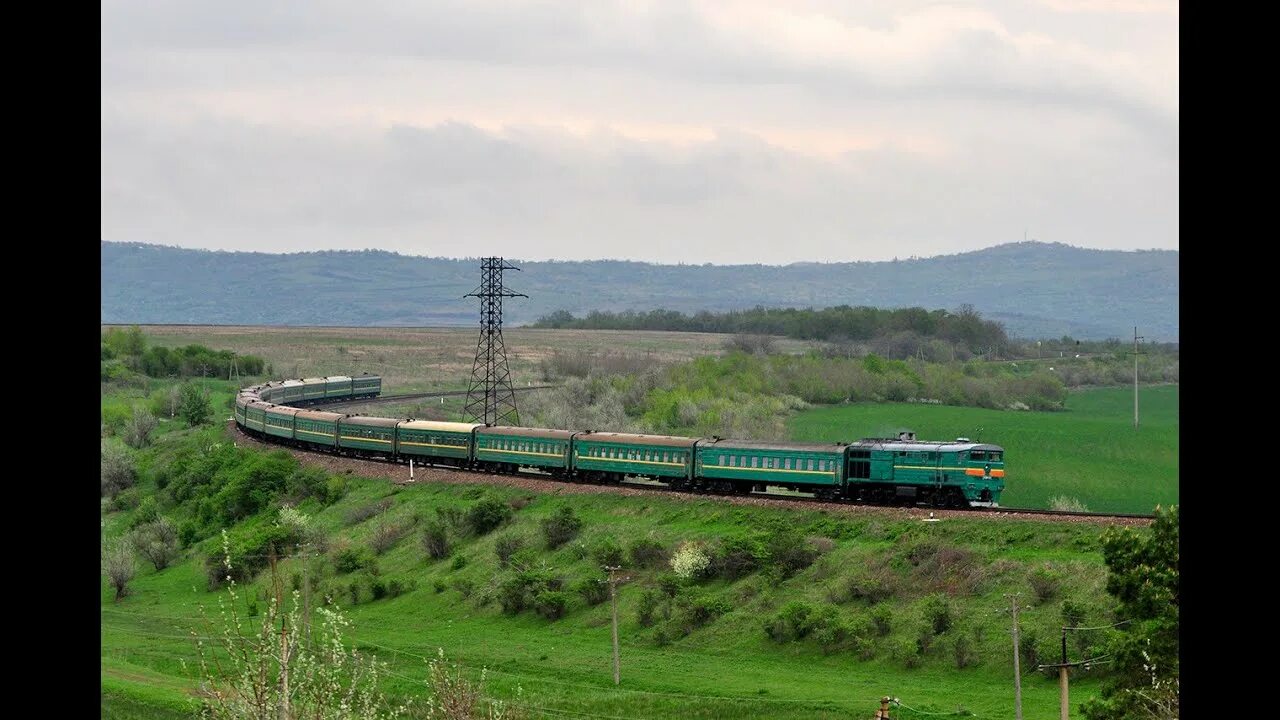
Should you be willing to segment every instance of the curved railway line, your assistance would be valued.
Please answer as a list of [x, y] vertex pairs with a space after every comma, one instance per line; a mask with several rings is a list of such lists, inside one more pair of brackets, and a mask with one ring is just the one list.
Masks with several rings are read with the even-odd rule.
[[[428, 464], [420, 457], [415, 469], [425, 477], [448, 482], [502, 484], [543, 492], [583, 492], [617, 492], [623, 494], [675, 493], [720, 499], [732, 503], [754, 505], [800, 504], [826, 510], [888, 513], [924, 521], [963, 517], [1052, 520], [1062, 522], [1085, 522], [1118, 525], [1145, 525], [1154, 519], [1152, 515], [1120, 513], [1097, 513], [1024, 508], [1001, 507], [958, 509], [935, 508], [913, 505], [877, 505], [791, 492], [752, 492], [744, 494], [675, 488], [658, 482], [626, 480], [612, 482], [582, 478], [555, 478], [551, 474], [535, 470], [516, 469], [498, 473], [463, 469], [446, 465]], [[233, 419], [230, 425], [241, 437], [264, 446], [286, 446], [297, 458], [325, 458], [333, 471], [386, 477], [394, 482], [404, 483], [407, 459], [394, 457], [355, 457], [343, 454], [337, 448], [330, 450], [307, 444], [283, 442], [283, 438], [248, 433]], [[467, 391], [443, 391], [348, 399], [329, 400], [319, 398], [304, 402], [308, 406], [319, 409], [371, 404], [385, 404], [429, 397], [464, 396]], [[519, 390], [533, 390], [557, 387], [547, 385], [526, 387]]]

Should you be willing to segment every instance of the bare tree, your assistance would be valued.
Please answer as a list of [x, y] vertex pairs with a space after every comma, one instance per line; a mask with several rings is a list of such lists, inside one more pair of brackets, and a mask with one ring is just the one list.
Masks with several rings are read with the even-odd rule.
[[177, 533], [172, 523], [166, 518], [161, 517], [154, 521], [140, 526], [134, 530], [130, 537], [130, 541], [134, 549], [142, 556], [153, 564], [157, 571], [165, 568], [177, 555]]

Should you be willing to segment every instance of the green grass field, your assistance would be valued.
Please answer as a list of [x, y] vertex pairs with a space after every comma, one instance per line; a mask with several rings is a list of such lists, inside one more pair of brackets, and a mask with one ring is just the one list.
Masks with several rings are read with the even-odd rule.
[[[394, 502], [388, 518], [433, 517], [437, 507], [466, 508], [484, 491], [526, 503], [506, 528], [482, 537], [459, 538], [455, 552], [466, 564], [426, 560], [415, 531], [377, 561], [382, 578], [417, 582], [415, 591], [375, 602], [364, 596], [350, 611], [349, 640], [392, 664], [387, 691], [416, 697], [424, 693], [425, 661], [439, 648], [474, 671], [487, 666], [491, 694], [512, 700], [519, 685], [529, 717], [697, 718], [839, 718], [869, 715], [882, 695], [893, 695], [921, 713], [900, 709], [895, 717], [930, 717], [962, 708], [983, 718], [1011, 715], [1013, 689], [1004, 592], [1034, 596], [1027, 579], [1034, 570], [1047, 567], [1064, 579], [1060, 594], [1026, 610], [1022, 628], [1052, 644], [1063, 597], [1087, 604], [1091, 617], [1102, 621], [1111, 602], [1101, 588], [1106, 574], [1097, 550], [1098, 526], [957, 519], [934, 524], [872, 516], [832, 515], [804, 510], [740, 507], [706, 499], [629, 498], [595, 493], [567, 496], [461, 485], [392, 486], [385, 481], [350, 478], [351, 492], [337, 504], [323, 509], [312, 499], [300, 506], [337, 543], [367, 544], [377, 519], [347, 527], [342, 518], [353, 508], [386, 497]], [[731, 611], [664, 647], [636, 620], [639, 595], [656, 584], [658, 570], [640, 570], [620, 594], [623, 687], [612, 688], [607, 603], [590, 608], [576, 595], [566, 616], [553, 622], [529, 612], [504, 616], [497, 605], [475, 601], [501, 577], [493, 552], [496, 537], [513, 531], [531, 539], [540, 561], [572, 583], [594, 571], [594, 561], [574, 545], [590, 550], [609, 535], [626, 547], [636, 538], [651, 537], [670, 549], [683, 540], [709, 541], [766, 527], [779, 522], [834, 541], [834, 547], [797, 576], [775, 584], [756, 574], [734, 582], [718, 580], [701, 583], [693, 591], [726, 601]], [[141, 568], [128, 597], [117, 604], [105, 582], [101, 593], [103, 717], [160, 718], [188, 716], [196, 647], [189, 632], [209, 633], [198, 621], [201, 604], [216, 614], [217, 593], [208, 591], [199, 550], [188, 550], [177, 563], [161, 572]], [[813, 641], [776, 644], [762, 631], [762, 621], [792, 599], [824, 604], [830, 589], [879, 558], [891, 558], [906, 583], [899, 596], [887, 601], [893, 616], [893, 632], [875, 640], [870, 660], [842, 650], [826, 656]], [[961, 591], [951, 598], [956, 626], [939, 637], [916, 669], [907, 667], [922, 620], [923, 590], [910, 586], [921, 579], [907, 560], [912, 550], [929, 541], [974, 554], [982, 571], [972, 592]], [[580, 539], [556, 551], [544, 551], [538, 542], [540, 521], [568, 502], [586, 522]], [[1057, 684], [1030, 671], [1022, 683], [1027, 718], [1056, 713]], [[950, 646], [960, 634], [975, 638], [979, 665], [957, 670]], [[133, 511], [105, 513], [107, 536], [119, 535], [125, 529]], [[1073, 683], [1074, 705], [1095, 693], [1098, 680], [1083, 676]], [[841, 618], [853, 619], [871, 611], [864, 601], [837, 605]], [[321, 587], [341, 590], [350, 577], [331, 574]], [[468, 599], [453, 585], [462, 578], [478, 588]], [[300, 568], [293, 559], [281, 565], [285, 579]], [[189, 432], [165, 436], [160, 450]], [[260, 578], [255, 590], [265, 599], [265, 580]], [[181, 507], [162, 511], [182, 517]]]
[[1000, 445], [1006, 449], [1006, 485], [1001, 504], [1016, 507], [1048, 507], [1050, 497], [1062, 495], [1078, 498], [1092, 511], [1147, 513], [1158, 504], [1166, 506], [1178, 502], [1178, 385], [1141, 387], [1140, 392], [1140, 428], [1133, 428], [1133, 396], [1131, 388], [1102, 388], [1071, 392], [1064, 412], [1013, 412], [960, 407], [892, 403], [878, 404], [866, 403], [816, 409], [799, 414], [791, 421], [792, 437], [798, 440], [831, 441], [890, 436], [903, 429], [914, 430], [921, 439], [966, 437]]

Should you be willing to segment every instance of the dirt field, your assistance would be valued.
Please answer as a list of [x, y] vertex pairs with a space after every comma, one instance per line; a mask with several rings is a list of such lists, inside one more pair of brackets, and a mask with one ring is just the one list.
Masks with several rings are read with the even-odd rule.
[[[478, 334], [477, 328], [314, 328], [247, 326], [141, 326], [151, 343], [170, 347], [196, 343], [261, 356], [272, 366], [274, 378], [320, 376], [368, 372], [382, 375], [386, 392], [399, 393], [466, 388], [476, 349]], [[541, 364], [556, 352], [597, 356], [614, 355], [651, 363], [669, 363], [721, 352], [729, 335], [698, 333], [513, 329], [503, 332], [514, 385], [541, 384], [545, 379]], [[777, 344], [782, 351], [799, 352], [810, 346], [805, 342], [779, 338]]]

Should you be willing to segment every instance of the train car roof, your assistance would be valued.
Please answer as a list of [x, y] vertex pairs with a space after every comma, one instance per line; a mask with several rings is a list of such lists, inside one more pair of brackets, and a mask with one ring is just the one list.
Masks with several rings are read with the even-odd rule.
[[282, 414], [297, 414], [301, 409], [281, 404], [272, 404], [266, 409], [270, 412]]
[[342, 425], [349, 425], [390, 428], [396, 427], [400, 421], [395, 419], [371, 416], [353, 415], [342, 417]]
[[1003, 447], [991, 444], [946, 442], [902, 441], [891, 439], [880, 439], [868, 438], [850, 444], [854, 448], [871, 448], [895, 451], [958, 452], [962, 451], [981, 450], [1004, 451]]
[[287, 379], [280, 383], [284, 386], [299, 386], [304, 384], [301, 380], [293, 379]]
[[300, 409], [297, 413], [296, 418], [328, 422], [333, 422], [344, 417], [343, 414], [319, 410]]
[[318, 383], [325, 382], [327, 378], [319, 377], [314, 377], [310, 378], [303, 378], [302, 381], [304, 383]]
[[675, 447], [691, 447], [697, 442], [698, 438], [692, 438], [673, 436], [604, 432], [585, 432], [577, 436], [577, 441], [594, 442], [607, 442], [636, 445], [649, 445]]
[[699, 450], [706, 449], [731, 449], [766, 450], [784, 452], [793, 452], [797, 451], [831, 453], [843, 453], [849, 443], [776, 443], [719, 438], [710, 440], [704, 440], [699, 446]]
[[495, 435], [501, 435], [521, 437], [563, 440], [569, 439], [574, 435], [573, 431], [543, 428], [533, 428], [513, 426], [491, 426], [478, 429], [476, 434]]
[[348, 381], [352, 379], [350, 376], [330, 376], [325, 379], [329, 382], [342, 381]]
[[399, 422], [399, 427], [418, 430], [430, 430], [446, 432], [458, 432], [469, 433], [481, 424], [475, 423], [469, 423], [423, 420], [404, 420]]

